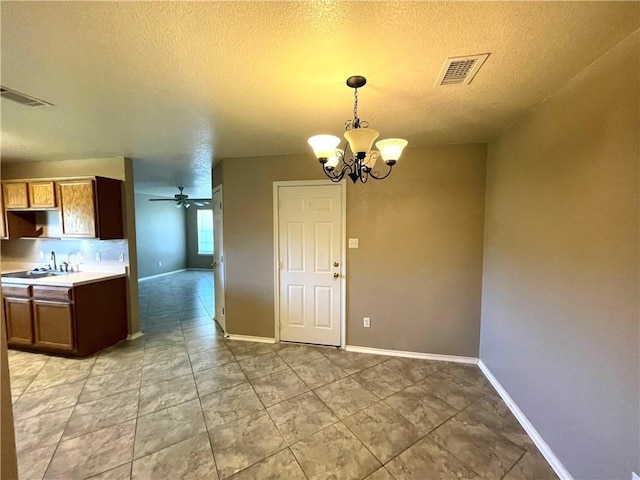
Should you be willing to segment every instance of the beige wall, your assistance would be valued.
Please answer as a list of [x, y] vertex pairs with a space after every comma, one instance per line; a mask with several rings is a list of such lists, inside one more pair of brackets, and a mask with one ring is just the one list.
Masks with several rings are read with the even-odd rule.
[[114, 157], [110, 158], [73, 160], [68, 160], [44, 162], [25, 162], [21, 161], [13, 162], [2, 162], [1, 169], [2, 179], [40, 178], [57, 177], [82, 176], [101, 176], [123, 180], [125, 180], [125, 169], [123, 157]]
[[[389, 349], [478, 357], [480, 321], [486, 146], [478, 144], [408, 149], [389, 178], [364, 185], [350, 185], [347, 194], [347, 236], [359, 239], [360, 249], [347, 249], [348, 284], [347, 344]], [[363, 316], [371, 317], [371, 328], [362, 328]]]
[[[143, 278], [184, 269], [187, 267], [186, 218], [185, 208], [175, 208], [172, 202], [150, 202], [149, 199], [158, 197], [153, 195], [135, 194], [136, 204], [136, 235], [138, 247], [138, 252], [139, 278]], [[162, 267], [158, 263], [162, 261]]]
[[599, 60], [557, 94], [489, 145], [488, 161], [483, 291], [481, 357], [575, 479], [630, 478], [632, 469], [640, 474], [639, 265], [639, 200], [640, 116], [639, 43], [637, 33]]
[[[408, 149], [391, 177], [383, 181], [347, 186], [347, 236], [360, 238], [360, 249], [347, 249], [347, 344], [373, 347], [455, 355], [478, 356], [482, 261], [482, 228], [484, 212], [485, 145], [460, 145]], [[229, 333], [270, 337], [274, 337], [273, 192], [273, 181], [320, 179], [324, 177], [317, 161], [310, 154], [272, 157], [224, 160], [224, 230], [226, 265], [226, 320]], [[362, 328], [362, 316], [371, 316], [371, 329]]]

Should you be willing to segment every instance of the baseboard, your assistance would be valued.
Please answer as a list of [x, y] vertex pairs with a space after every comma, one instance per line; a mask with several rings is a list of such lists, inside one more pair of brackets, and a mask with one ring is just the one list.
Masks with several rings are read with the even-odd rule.
[[135, 340], [143, 336], [143, 332], [140, 331], [130, 334], [127, 335], [126, 340], [130, 341]]
[[142, 277], [138, 279], [138, 282], [144, 282], [153, 279], [170, 275], [177, 273], [186, 271], [186, 269], [178, 269], [180, 270], [176, 270], [159, 274], [150, 276]]
[[213, 269], [211, 268], [194, 268], [190, 267], [185, 270], [192, 271], [205, 271], [213, 273]]
[[275, 343], [275, 338], [263, 337], [252, 336], [232, 334], [228, 334], [224, 336], [230, 340], [243, 341], [254, 342], [274, 344]]
[[479, 360], [478, 365], [482, 372], [498, 393], [516, 418], [550, 465], [559, 477], [564, 480], [573, 480], [573, 478], [553, 452], [549, 446], [513, 400], [504, 388], [482, 360]]
[[478, 364], [478, 359], [473, 357], [456, 356], [405, 351], [381, 349], [368, 347], [350, 345], [346, 345], [344, 350], [353, 352], [362, 353], [400, 357], [421, 359], [461, 363], [474, 364]]

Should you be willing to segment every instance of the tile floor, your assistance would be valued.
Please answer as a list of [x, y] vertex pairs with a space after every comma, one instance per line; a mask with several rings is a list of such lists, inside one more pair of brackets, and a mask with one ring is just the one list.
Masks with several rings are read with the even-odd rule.
[[184, 272], [140, 284], [140, 301], [145, 337], [122, 343], [87, 359], [69, 359], [9, 351], [20, 479], [231, 479], [235, 480], [288, 479], [321, 479], [416, 480], [478, 478], [514, 480], [557, 478], [476, 366], [351, 353], [330, 348], [226, 341], [211, 321], [213, 298], [211, 275], [204, 272]]

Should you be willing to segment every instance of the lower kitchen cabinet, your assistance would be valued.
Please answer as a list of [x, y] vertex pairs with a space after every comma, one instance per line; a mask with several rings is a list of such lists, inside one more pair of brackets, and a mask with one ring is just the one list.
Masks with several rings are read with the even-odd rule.
[[3, 285], [3, 301], [9, 347], [74, 356], [87, 356], [127, 338], [126, 278], [120, 277], [72, 287], [63, 287], [39, 285]]
[[38, 300], [33, 300], [33, 309], [34, 347], [44, 349], [51, 348], [72, 351], [74, 350], [74, 319], [72, 305], [63, 303]]
[[32, 303], [30, 299], [31, 291], [31, 287], [27, 286], [20, 286], [18, 287], [8, 287], [3, 289], [3, 306], [5, 314], [5, 318], [7, 338], [8, 343], [14, 345], [31, 345], [33, 341], [32, 314]]

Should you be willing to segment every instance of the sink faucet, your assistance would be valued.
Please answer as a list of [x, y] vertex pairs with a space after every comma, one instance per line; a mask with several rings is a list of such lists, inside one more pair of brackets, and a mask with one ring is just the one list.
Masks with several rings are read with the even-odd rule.
[[51, 252], [51, 256], [50, 258], [53, 262], [53, 269], [55, 270], [57, 269], [56, 260], [56, 256], [54, 251]]

